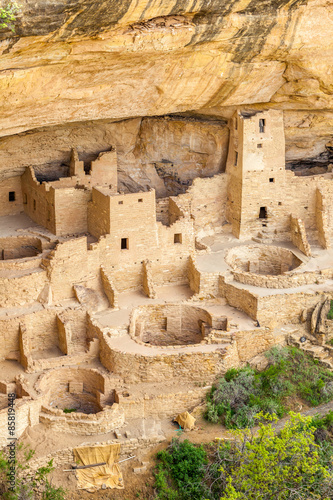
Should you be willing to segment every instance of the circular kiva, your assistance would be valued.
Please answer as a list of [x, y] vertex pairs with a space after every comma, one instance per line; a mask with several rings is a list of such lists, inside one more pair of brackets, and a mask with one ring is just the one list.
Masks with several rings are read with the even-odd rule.
[[292, 251], [285, 248], [268, 245], [253, 246], [240, 246], [230, 249], [227, 253], [225, 259], [228, 265], [235, 271], [269, 276], [277, 276], [291, 271], [300, 266], [302, 262]]
[[42, 378], [40, 382], [39, 387], [42, 392], [48, 392], [48, 397], [45, 405], [54, 409], [67, 410], [71, 410], [77, 413], [91, 414], [100, 412], [103, 409], [102, 400], [105, 399], [104, 392], [105, 381], [103, 375], [94, 370], [84, 369], [62, 368], [48, 371]]
[[134, 340], [139, 341], [154, 346], [175, 346], [199, 344], [204, 339], [205, 333], [205, 325], [212, 326], [212, 320], [211, 315], [203, 308], [182, 304], [165, 304], [163, 305], [151, 305], [138, 307], [133, 312], [130, 327], [130, 332]]

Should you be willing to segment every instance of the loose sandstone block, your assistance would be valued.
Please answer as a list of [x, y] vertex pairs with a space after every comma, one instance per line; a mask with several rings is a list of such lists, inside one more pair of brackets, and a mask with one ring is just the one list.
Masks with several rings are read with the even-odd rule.
[[133, 468], [133, 472], [136, 474], [139, 474], [144, 472], [148, 469], [147, 468], [146, 466], [142, 466], [142, 467]]

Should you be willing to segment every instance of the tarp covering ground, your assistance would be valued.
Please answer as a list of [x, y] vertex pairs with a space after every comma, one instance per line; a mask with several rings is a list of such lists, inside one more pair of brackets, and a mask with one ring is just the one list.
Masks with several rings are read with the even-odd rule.
[[122, 473], [118, 464], [120, 449], [120, 444], [113, 444], [111, 445], [89, 447], [82, 447], [74, 449], [73, 450], [75, 460], [78, 465], [90, 465], [98, 463], [106, 462], [106, 465], [84, 469], [78, 469], [76, 472], [76, 476], [78, 480], [78, 489], [85, 489], [91, 492], [93, 492], [101, 488], [103, 484], [108, 488], [124, 489]]

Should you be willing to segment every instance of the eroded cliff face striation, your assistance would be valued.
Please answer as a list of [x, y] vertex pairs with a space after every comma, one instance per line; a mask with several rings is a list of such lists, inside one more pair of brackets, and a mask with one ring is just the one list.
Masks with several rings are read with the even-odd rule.
[[[287, 160], [292, 162], [327, 154], [333, 131], [332, 67], [333, 53], [333, 3], [329, 0], [201, 0], [146, 1], [126, 0], [61, 0], [25, 0], [21, 5], [14, 32], [4, 29], [0, 31], [0, 98], [1, 102], [0, 133], [2, 137], [44, 127], [58, 126], [101, 120], [112, 128], [111, 122], [137, 118], [182, 114], [184, 123], [191, 117], [205, 116], [219, 120], [222, 127], [236, 106], [271, 107], [285, 110], [287, 150]], [[1, 170], [20, 169], [20, 164], [12, 165], [5, 160]], [[226, 151], [216, 161], [223, 170]], [[162, 133], [163, 125], [159, 127], [152, 121], [157, 133]], [[1, 142], [0, 151], [4, 151], [6, 142]], [[72, 132], [61, 128], [64, 134]], [[132, 151], [139, 152], [137, 144]], [[53, 133], [60, 134], [57, 127]]]

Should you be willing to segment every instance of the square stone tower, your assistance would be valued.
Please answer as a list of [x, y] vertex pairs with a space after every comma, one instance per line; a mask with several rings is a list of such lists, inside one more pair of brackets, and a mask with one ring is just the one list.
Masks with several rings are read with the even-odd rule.
[[279, 230], [279, 217], [284, 211], [285, 161], [285, 146], [283, 116], [283, 112], [275, 110], [249, 112], [243, 111], [237, 111], [230, 121], [230, 136], [228, 157], [226, 171], [228, 175], [228, 192], [227, 217], [232, 226], [233, 234], [237, 237], [242, 239], [255, 236], [260, 232], [276, 234]]

